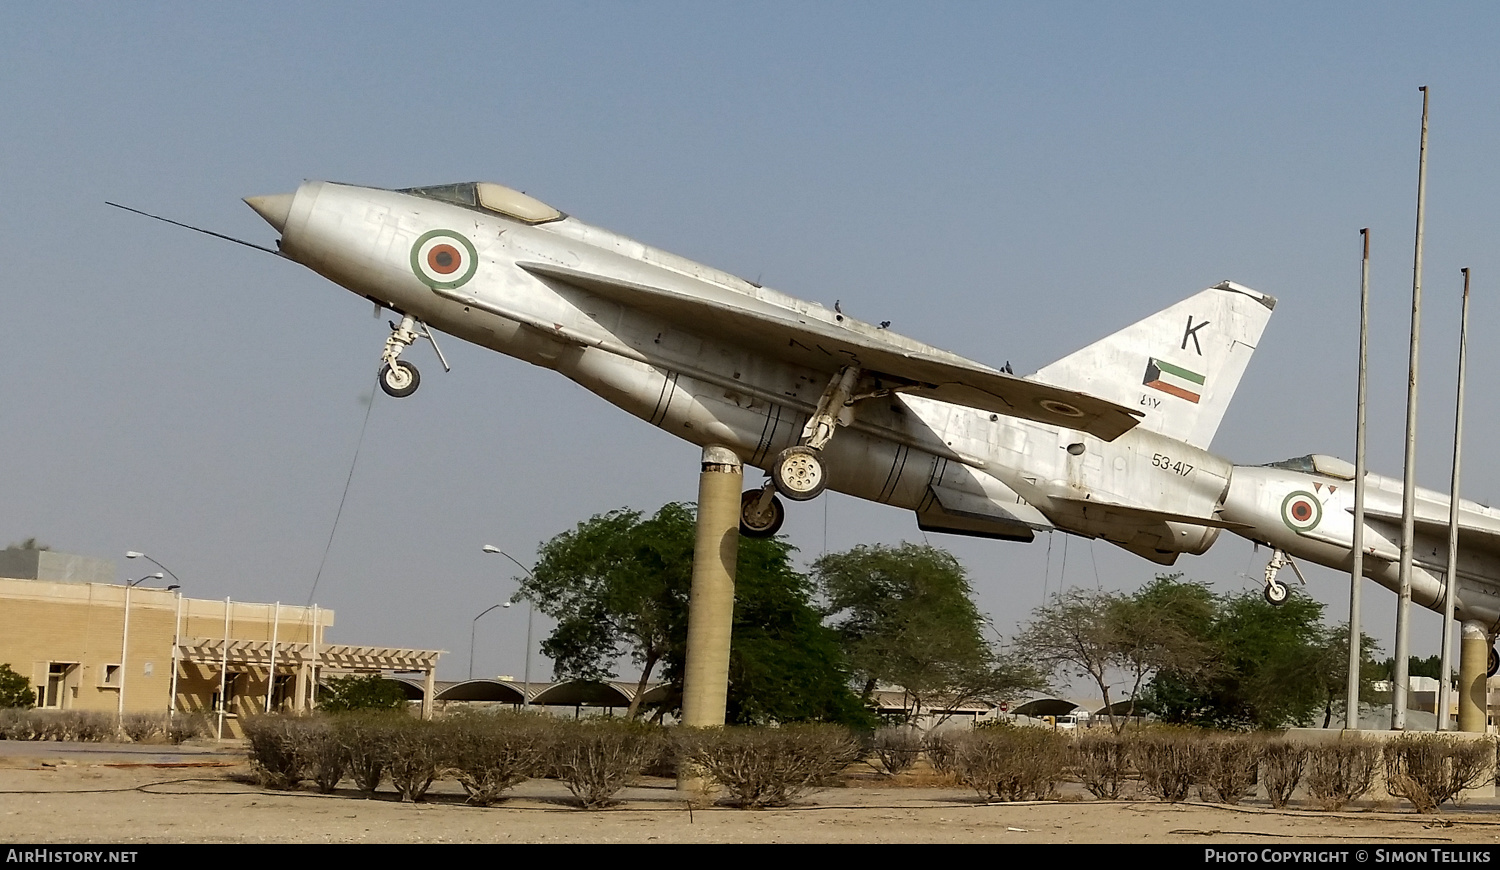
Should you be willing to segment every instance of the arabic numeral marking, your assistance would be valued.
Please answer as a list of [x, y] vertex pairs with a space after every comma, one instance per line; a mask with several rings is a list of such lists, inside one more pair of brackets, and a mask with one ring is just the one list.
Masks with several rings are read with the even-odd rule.
[[1173, 462], [1170, 457], [1159, 453], [1153, 455], [1152, 465], [1156, 467], [1173, 473], [1179, 476], [1186, 476], [1193, 470], [1194, 466], [1180, 461]]

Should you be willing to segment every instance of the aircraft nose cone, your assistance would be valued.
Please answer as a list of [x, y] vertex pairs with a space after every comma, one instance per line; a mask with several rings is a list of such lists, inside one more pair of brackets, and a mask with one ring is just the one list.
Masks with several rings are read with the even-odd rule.
[[279, 232], [283, 232], [288, 219], [295, 194], [278, 194], [272, 195], [246, 197], [244, 201], [265, 220]]

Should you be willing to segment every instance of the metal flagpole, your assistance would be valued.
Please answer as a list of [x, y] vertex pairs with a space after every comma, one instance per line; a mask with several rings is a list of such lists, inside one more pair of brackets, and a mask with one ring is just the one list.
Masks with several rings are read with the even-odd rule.
[[1363, 552], [1367, 386], [1369, 275], [1369, 228], [1360, 229], [1363, 246], [1361, 279], [1360, 326], [1355, 460], [1354, 515], [1351, 573], [1349, 630], [1349, 650], [1346, 701], [1346, 729], [1353, 731], [1359, 728], [1358, 708], [1359, 704], [1360, 669], [1362, 658], [1361, 590], [1363, 578]]
[[225, 602], [223, 647], [221, 657], [221, 681], [217, 717], [216, 740], [222, 740], [225, 715], [227, 682], [227, 665], [229, 644], [231, 599], [226, 597]]
[[1460, 475], [1466, 365], [1466, 345], [1469, 305], [1469, 268], [1463, 268], [1464, 281], [1461, 314], [1454, 438], [1450, 491], [1450, 522], [1445, 583], [1446, 588], [1442, 637], [1440, 678], [1437, 713], [1437, 730], [1448, 730], [1448, 712], [1451, 696], [1451, 638], [1454, 616], [1458, 569], [1458, 543], [1460, 496]]
[[1412, 307], [1403, 487], [1403, 513], [1401, 539], [1392, 701], [1392, 730], [1405, 730], [1405, 712], [1408, 692], [1409, 622], [1414, 536], [1415, 467], [1421, 290], [1428, 128], [1429, 89], [1424, 86], [1419, 89], [1423, 95], [1412, 300]]

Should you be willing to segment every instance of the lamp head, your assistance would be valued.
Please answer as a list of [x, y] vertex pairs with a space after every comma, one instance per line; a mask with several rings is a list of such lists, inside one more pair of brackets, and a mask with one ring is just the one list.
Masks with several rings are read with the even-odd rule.
[[127, 551], [124, 556], [128, 559], [134, 559], [143, 556], [144, 554], [138, 551]]
[[502, 551], [497, 547], [493, 545], [484, 545], [482, 549], [484, 553], [495, 554], [500, 554]]

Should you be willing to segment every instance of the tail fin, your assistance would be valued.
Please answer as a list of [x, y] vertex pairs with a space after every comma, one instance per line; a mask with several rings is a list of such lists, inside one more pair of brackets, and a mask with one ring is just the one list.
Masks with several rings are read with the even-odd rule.
[[1226, 280], [1037, 371], [1030, 379], [1083, 392], [1146, 412], [1141, 427], [1204, 449], [1209, 446], [1275, 306], [1275, 298]]

